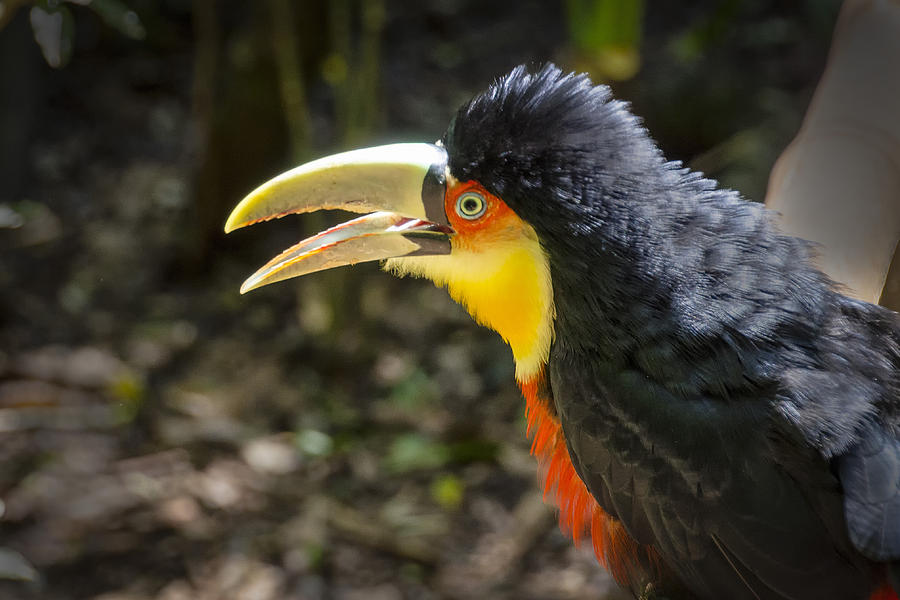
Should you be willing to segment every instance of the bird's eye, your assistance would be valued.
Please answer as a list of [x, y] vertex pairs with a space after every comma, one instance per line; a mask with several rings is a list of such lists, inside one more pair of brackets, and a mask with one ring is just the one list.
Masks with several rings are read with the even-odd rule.
[[465, 219], [472, 220], [476, 219], [482, 216], [487, 208], [487, 204], [484, 197], [480, 194], [475, 192], [467, 192], [459, 196], [457, 201], [456, 210], [459, 216]]

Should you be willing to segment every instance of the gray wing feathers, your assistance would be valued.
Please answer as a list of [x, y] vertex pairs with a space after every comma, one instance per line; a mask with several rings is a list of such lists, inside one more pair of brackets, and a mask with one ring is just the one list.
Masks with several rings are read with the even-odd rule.
[[879, 426], [875, 426], [855, 447], [837, 459], [838, 473], [844, 489], [844, 508], [850, 539], [859, 551], [874, 560], [887, 561], [900, 559], [900, 441], [886, 432]]

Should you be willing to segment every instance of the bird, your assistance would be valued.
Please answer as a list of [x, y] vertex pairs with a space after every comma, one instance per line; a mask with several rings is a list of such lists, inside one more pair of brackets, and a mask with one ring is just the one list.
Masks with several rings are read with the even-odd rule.
[[337, 208], [363, 214], [289, 247], [246, 280], [240, 292], [316, 271], [377, 259], [390, 274], [427, 278], [447, 291], [480, 324], [497, 332], [512, 348], [516, 380], [525, 399], [527, 428], [547, 497], [558, 507], [560, 528], [578, 542], [587, 542], [618, 584], [640, 599], [896, 600], [900, 584], [900, 325], [896, 312], [848, 296], [814, 265], [815, 246], [781, 231], [775, 213], [666, 158], [636, 115], [605, 86], [550, 64], [517, 67], [460, 107], [437, 143], [403, 143], [348, 151], [303, 164], [259, 186], [237, 205], [226, 222], [225, 232], [290, 214]]

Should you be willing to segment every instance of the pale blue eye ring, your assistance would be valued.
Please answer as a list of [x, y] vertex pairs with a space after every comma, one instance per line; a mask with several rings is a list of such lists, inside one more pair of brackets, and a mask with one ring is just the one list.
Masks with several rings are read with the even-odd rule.
[[483, 195], [473, 191], [469, 191], [460, 195], [456, 204], [456, 211], [459, 216], [468, 220], [475, 220], [482, 216], [485, 212], [487, 207], [487, 203]]

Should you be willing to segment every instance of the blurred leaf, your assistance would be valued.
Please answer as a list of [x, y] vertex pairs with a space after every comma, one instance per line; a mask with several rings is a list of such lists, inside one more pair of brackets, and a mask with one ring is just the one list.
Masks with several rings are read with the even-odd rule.
[[138, 15], [124, 4], [118, 0], [91, 0], [88, 5], [107, 25], [115, 29], [127, 37], [136, 40], [144, 39], [146, 35], [146, 31]]
[[36, 581], [39, 576], [35, 568], [30, 564], [26, 558], [16, 551], [4, 547], [0, 547], [0, 579], [24, 581]]
[[436, 442], [416, 433], [411, 433], [398, 437], [392, 444], [385, 459], [385, 463], [388, 469], [395, 473], [402, 473], [415, 470], [426, 469], [435, 469], [444, 466], [451, 458], [451, 452], [446, 445]]
[[348, 71], [348, 67], [346, 59], [338, 53], [330, 53], [322, 63], [321, 68], [322, 77], [329, 85], [336, 86], [341, 84], [347, 79]]
[[74, 28], [74, 19], [69, 9], [57, 0], [41, 0], [32, 7], [30, 14], [30, 20], [35, 41], [37, 42], [48, 65], [54, 68], [60, 68], [66, 65], [71, 57], [73, 48]]
[[567, 0], [566, 4], [569, 30], [571, 38], [583, 60], [588, 63], [585, 67], [603, 77], [620, 80], [629, 79], [635, 75], [640, 65], [639, 47], [644, 9], [644, 0]]
[[409, 562], [402, 565], [398, 571], [400, 576], [405, 580], [418, 583], [422, 583], [425, 579], [426, 574], [421, 564], [416, 563]]
[[714, 9], [706, 14], [694, 25], [683, 34], [675, 39], [672, 44], [672, 50], [677, 58], [682, 62], [688, 63], [698, 60], [711, 51], [713, 46], [721, 42], [724, 37], [733, 31], [743, 0], [719, 0]]
[[308, 569], [314, 571], [320, 568], [324, 560], [326, 552], [325, 546], [320, 543], [311, 541], [303, 545], [303, 552], [307, 562]]
[[322, 432], [311, 429], [307, 429], [297, 432], [295, 442], [298, 448], [306, 454], [311, 456], [322, 457], [330, 455], [334, 447], [334, 442], [330, 436]]
[[139, 376], [129, 373], [124, 373], [112, 381], [109, 386], [109, 393], [118, 401], [116, 415], [121, 422], [125, 423], [133, 421], [142, 406], [145, 395], [145, 390], [144, 383]]
[[20, 214], [11, 206], [4, 204], [0, 204], [0, 229], [17, 229], [23, 226], [25, 222], [24, 217]]
[[410, 375], [397, 384], [391, 391], [389, 398], [390, 402], [394, 403], [402, 409], [408, 411], [413, 411], [434, 403], [440, 395], [436, 385], [423, 369], [415, 369]]
[[479, 461], [488, 461], [496, 459], [499, 452], [499, 446], [494, 442], [481, 439], [468, 439], [452, 444], [449, 449], [451, 459], [455, 462], [464, 464]]
[[676, 37], [671, 44], [671, 50], [676, 58], [683, 63], [690, 63], [702, 57], [705, 41], [703, 37], [696, 32], [699, 31], [695, 29], [687, 32], [683, 35]]
[[449, 509], [456, 509], [461, 505], [464, 495], [464, 484], [459, 478], [451, 474], [447, 474], [439, 477], [433, 481], [430, 487], [430, 492], [433, 499], [444, 508]]
[[396, 438], [388, 451], [385, 461], [386, 468], [395, 473], [401, 473], [417, 470], [431, 470], [443, 467], [449, 463], [468, 463], [495, 459], [498, 453], [498, 445], [478, 439], [465, 440], [449, 444], [436, 441], [418, 433], [409, 433]]
[[569, 22], [569, 29], [574, 42], [580, 47], [586, 49], [601, 50], [611, 46], [633, 46], [640, 41], [643, 12], [643, 0], [567, 0], [567, 7]]

